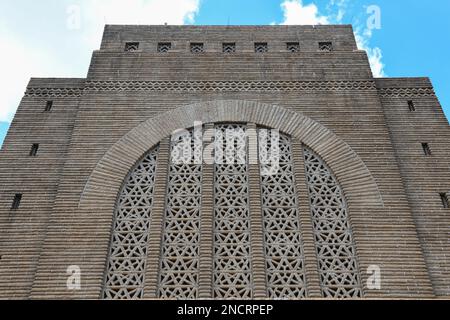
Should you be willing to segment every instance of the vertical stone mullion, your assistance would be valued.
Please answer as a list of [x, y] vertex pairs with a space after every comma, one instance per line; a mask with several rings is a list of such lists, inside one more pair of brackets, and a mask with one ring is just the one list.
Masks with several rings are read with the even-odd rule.
[[320, 276], [318, 270], [318, 265], [313, 228], [310, 205], [309, 194], [306, 177], [302, 143], [293, 139], [292, 142], [292, 147], [293, 167], [295, 178], [296, 188], [298, 195], [298, 199], [300, 214], [300, 226], [302, 235], [304, 258], [306, 280], [308, 295], [311, 298], [322, 298], [320, 280]]
[[157, 168], [154, 191], [154, 203], [152, 213], [150, 229], [149, 233], [148, 254], [145, 279], [144, 299], [152, 299], [157, 298], [158, 282], [160, 263], [163, 223], [165, 212], [165, 205], [167, 186], [167, 180], [169, 164], [170, 148], [170, 138], [167, 138], [161, 141], [158, 157]]
[[[203, 162], [202, 185], [201, 221], [200, 228], [199, 271], [199, 288], [198, 295], [199, 299], [212, 299], [213, 273], [213, 241], [214, 197], [214, 164]], [[210, 137], [206, 135], [210, 130], [214, 129], [214, 125], [210, 124], [206, 124], [204, 129], [205, 131], [205, 136], [204, 147], [206, 143], [211, 143], [209, 139]]]
[[[251, 232], [252, 277], [254, 290], [253, 295], [253, 299], [263, 299], [267, 298], [267, 285], [265, 265], [264, 240], [262, 213], [261, 186], [260, 175], [260, 168], [259, 163], [253, 163], [253, 161], [249, 161], [248, 175], [249, 191], [249, 201]], [[257, 139], [249, 139], [250, 142], [248, 147], [249, 159], [257, 159], [258, 150]], [[249, 123], [247, 125], [247, 129], [250, 134], [256, 134], [256, 124]]]

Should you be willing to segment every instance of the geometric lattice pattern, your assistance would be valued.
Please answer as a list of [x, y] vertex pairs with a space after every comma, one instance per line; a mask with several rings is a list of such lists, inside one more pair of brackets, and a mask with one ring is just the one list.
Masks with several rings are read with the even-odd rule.
[[[212, 297], [218, 299], [252, 299], [254, 294], [252, 268], [251, 219], [262, 219], [262, 227], [266, 277], [267, 297], [271, 299], [301, 299], [308, 296], [307, 292], [299, 206], [295, 180], [291, 138], [274, 130], [258, 128], [258, 156], [260, 172], [261, 212], [250, 212], [249, 153], [247, 126], [238, 124], [215, 124], [214, 148], [213, 241], [211, 253], [213, 261]], [[158, 275], [157, 297], [164, 299], [197, 299], [199, 295], [202, 198], [203, 151], [202, 130], [197, 127], [191, 130], [174, 134], [171, 140], [166, 193]], [[306, 174], [322, 295], [326, 298], [359, 298], [363, 295], [354, 242], [345, 199], [339, 184], [328, 166], [316, 153], [305, 147], [304, 152]], [[131, 171], [120, 193], [116, 208], [108, 262], [104, 282], [103, 299], [139, 299], [144, 297], [145, 277], [158, 151], [157, 146], [143, 158]]]
[[139, 48], [139, 43], [137, 42], [129, 42], [131, 43], [126, 43], [125, 48], [125, 52], [133, 52], [138, 50]]
[[[259, 155], [261, 172], [262, 208], [265, 243], [266, 269], [267, 279], [268, 297], [272, 299], [300, 299], [306, 297], [306, 288], [304, 270], [304, 264], [297, 196], [294, 177], [291, 144], [290, 137], [278, 134], [271, 130], [259, 129]], [[270, 162], [270, 158], [278, 160], [278, 165]], [[273, 146], [280, 146], [273, 150]]]
[[267, 53], [268, 51], [268, 44], [266, 43], [255, 43], [255, 52], [258, 53]]
[[215, 156], [216, 160], [215, 169], [214, 204], [214, 252], [213, 297], [219, 299], [252, 299], [251, 255], [248, 177], [246, 126], [236, 125], [217, 125], [215, 129]]
[[195, 139], [193, 130], [180, 136], [172, 137], [171, 150], [171, 157], [169, 170], [165, 217], [160, 269], [160, 278], [158, 296], [164, 299], [196, 299], [198, 292], [200, 227], [202, 168], [202, 164], [194, 164]]
[[[152, 92], [232, 92], [240, 91], [245, 92], [306, 92], [327, 91], [336, 92], [357, 90], [361, 91], [363, 90], [372, 91], [377, 89], [374, 81], [271, 81], [250, 81], [244, 80], [222, 81], [115, 81], [90, 81], [86, 81], [84, 91], [91, 92], [108, 92], [112, 91], [127, 92], [147, 91]], [[29, 97], [39, 97], [43, 98], [68, 96], [73, 91], [68, 89], [40, 88], [28, 88], [26, 94]], [[429, 89], [424, 88], [422, 89], [410, 89], [398, 93], [402, 95], [413, 96], [430, 96], [434, 93]]]
[[315, 153], [305, 146], [304, 151], [306, 169], [315, 239], [322, 293], [325, 298], [357, 298], [362, 297], [362, 291], [356, 255], [356, 251], [353, 238], [345, 199], [342, 190], [327, 164]]
[[234, 43], [223, 43], [223, 53], [235, 53], [236, 51], [236, 44]]
[[153, 204], [153, 197], [158, 148], [155, 148], [133, 169], [126, 182], [121, 192], [116, 208], [114, 225], [110, 247], [109, 259], [106, 271], [103, 294], [103, 298], [108, 299], [139, 299], [143, 297], [144, 291], [144, 281], [151, 216]]
[[166, 53], [170, 51], [172, 47], [172, 44], [170, 43], [158, 43], [157, 48], [157, 52], [160, 53]]
[[287, 43], [287, 51], [295, 53], [295, 52], [299, 52], [300, 50], [300, 44], [297, 42], [293, 42], [291, 43]]
[[333, 46], [331, 42], [320, 42], [319, 45], [319, 51], [326, 52], [331, 52], [333, 50]]
[[[112, 91], [123, 92], [149, 91], [188, 92], [227, 92], [232, 91], [255, 92], [290, 92], [294, 91], [298, 92], [333, 91], [370, 90], [377, 89], [374, 81], [262, 81], [96, 81], [86, 80], [84, 88], [63, 88], [31, 87], [26, 89], [25, 97], [55, 98], [68, 97], [79, 97], [85, 92], [108, 92]], [[436, 94], [433, 89], [428, 87], [422, 87], [418, 88], [386, 88], [378, 89], [378, 93], [383, 97], [405, 97], [409, 98], [418, 97], [432, 97]]]
[[194, 54], [203, 53], [204, 51], [204, 44], [202, 43], [191, 43], [190, 48], [191, 53], [196, 53]]

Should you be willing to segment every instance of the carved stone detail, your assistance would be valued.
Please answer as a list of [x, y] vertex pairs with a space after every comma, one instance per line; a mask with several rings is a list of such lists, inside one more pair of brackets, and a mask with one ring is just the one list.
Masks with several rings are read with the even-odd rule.
[[143, 297], [144, 293], [144, 282], [148, 250], [149, 233], [153, 203], [153, 197], [158, 149], [159, 148], [155, 148], [133, 169], [121, 191], [119, 199], [116, 207], [115, 218], [110, 247], [109, 259], [106, 271], [103, 294], [103, 298], [108, 299], [138, 299]]
[[253, 295], [252, 284], [251, 253], [249, 197], [247, 150], [243, 148], [235, 150], [235, 143], [227, 143], [229, 132], [239, 133], [234, 135], [236, 139], [236, 145], [247, 146], [246, 141], [245, 126], [237, 125], [217, 125], [215, 136], [215, 176], [214, 205], [215, 214], [214, 219], [214, 262], [213, 297], [219, 299], [251, 299]]
[[196, 299], [198, 295], [199, 263], [200, 221], [201, 216], [202, 178], [202, 164], [193, 164], [194, 144], [193, 130], [182, 135], [177, 137], [172, 137], [170, 164], [169, 168], [164, 227], [161, 255], [160, 279], [158, 297], [166, 299]]
[[342, 190], [333, 174], [328, 166], [318, 155], [308, 148], [304, 148], [304, 153], [307, 179], [310, 198], [312, 219], [315, 233], [315, 242], [323, 297], [330, 298], [361, 298], [363, 293], [361, 285], [356, 252], [346, 202]]
[[[264, 129], [259, 129], [259, 154], [261, 170], [261, 180], [262, 208], [265, 242], [266, 270], [268, 297], [274, 299], [300, 299], [306, 297], [306, 289], [303, 252], [300, 226], [299, 207], [298, 207], [293, 165], [291, 141], [290, 137], [283, 134], [276, 134]], [[272, 147], [278, 145], [278, 156], [275, 156], [275, 152], [271, 152]], [[269, 156], [273, 159], [277, 158], [278, 165], [268, 162]]]
[[378, 89], [378, 91], [381, 97], [426, 97], [435, 96], [434, 88], [428, 87], [416, 88], [418, 87], [414, 88], [386, 88]]
[[86, 86], [86, 90], [93, 91], [161, 91], [188, 92], [205, 91], [212, 92], [249, 92], [270, 91], [279, 92], [302, 91], [332, 91], [355, 90], [372, 90], [376, 89], [375, 81], [366, 81], [87, 81]]

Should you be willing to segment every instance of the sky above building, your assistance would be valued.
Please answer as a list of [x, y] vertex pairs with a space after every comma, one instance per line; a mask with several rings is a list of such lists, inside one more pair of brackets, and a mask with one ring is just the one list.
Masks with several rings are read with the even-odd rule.
[[420, 0], [252, 0], [41, 0], [0, 1], [0, 86], [0, 141], [1, 145], [30, 77], [86, 77], [92, 51], [99, 48], [104, 24], [165, 24], [226, 25], [282, 24], [353, 24], [359, 47], [367, 51], [375, 77], [430, 77], [447, 117], [450, 118], [450, 43], [447, 39], [450, 32], [450, 0], [424, 1]]

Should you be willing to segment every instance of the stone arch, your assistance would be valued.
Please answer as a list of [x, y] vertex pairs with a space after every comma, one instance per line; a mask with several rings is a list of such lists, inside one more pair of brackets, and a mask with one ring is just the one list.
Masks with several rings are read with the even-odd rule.
[[[225, 100], [205, 102], [184, 106], [143, 122], [125, 135], [110, 148], [99, 162], [89, 177], [79, 202], [77, 216], [90, 216], [91, 222], [96, 224], [97, 241], [86, 245], [83, 250], [104, 252], [104, 256], [91, 260], [87, 272], [93, 275], [89, 282], [96, 284], [85, 293], [94, 298], [98, 297], [102, 287], [111, 231], [118, 194], [131, 169], [153, 148], [170, 137], [175, 129], [192, 127], [197, 120], [206, 123], [252, 123], [266, 127], [277, 128], [316, 152], [329, 166], [341, 186], [351, 216], [365, 214], [366, 210], [383, 207], [383, 201], [376, 182], [363, 162], [351, 147], [330, 130], [308, 117], [281, 107], [252, 101]], [[145, 284], [147, 292], [153, 292], [153, 280]], [[154, 241], [160, 241], [156, 235]]]
[[377, 185], [372, 175], [364, 163], [350, 146], [330, 130], [310, 118], [282, 107], [253, 101], [231, 100], [222, 100], [192, 104], [178, 108], [146, 121], [130, 131], [111, 147], [99, 162], [89, 178], [79, 202], [79, 210], [94, 210], [99, 216], [100, 221], [109, 218], [103, 214], [112, 216], [117, 196], [122, 184], [130, 169], [153, 147], [158, 144], [161, 140], [170, 136], [174, 130], [181, 128], [190, 128], [197, 120], [205, 123], [228, 122], [248, 122], [269, 127], [276, 128], [300, 141], [313, 150], [330, 166], [341, 186], [350, 208], [355, 207], [376, 207], [383, 206], [383, 201]]

